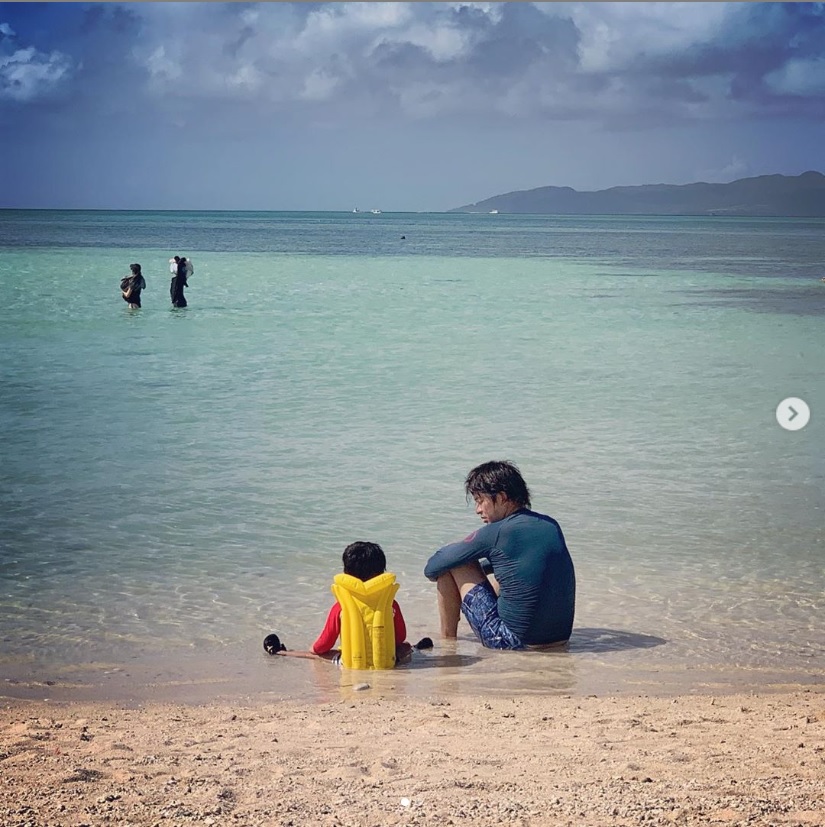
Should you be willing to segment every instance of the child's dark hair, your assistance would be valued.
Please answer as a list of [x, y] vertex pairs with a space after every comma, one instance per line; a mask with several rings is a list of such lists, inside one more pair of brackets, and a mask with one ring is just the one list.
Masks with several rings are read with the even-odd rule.
[[492, 498], [501, 493], [505, 494], [510, 501], [520, 507], [529, 508], [531, 503], [529, 490], [516, 465], [508, 461], [491, 461], [473, 468], [469, 473], [465, 481], [465, 490], [468, 500], [473, 497], [486, 495]]
[[344, 573], [355, 577], [363, 581], [367, 581], [383, 573], [386, 568], [386, 560], [384, 552], [378, 544], [365, 541], [356, 541], [347, 546], [343, 553], [343, 561]]

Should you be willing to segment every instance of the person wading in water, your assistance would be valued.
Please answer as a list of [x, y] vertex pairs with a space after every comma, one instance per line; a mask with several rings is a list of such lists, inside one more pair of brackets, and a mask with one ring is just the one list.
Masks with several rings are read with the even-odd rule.
[[127, 302], [130, 309], [136, 309], [141, 307], [141, 291], [146, 288], [146, 283], [141, 271], [141, 265], [137, 263], [130, 264], [131, 275], [124, 277], [121, 281], [120, 286], [123, 299]]
[[191, 271], [190, 267], [187, 261], [186, 257], [175, 256], [173, 260], [174, 264], [174, 272], [170, 287], [170, 296], [173, 307], [187, 307], [187, 302], [184, 293], [184, 288], [188, 286], [187, 277]]

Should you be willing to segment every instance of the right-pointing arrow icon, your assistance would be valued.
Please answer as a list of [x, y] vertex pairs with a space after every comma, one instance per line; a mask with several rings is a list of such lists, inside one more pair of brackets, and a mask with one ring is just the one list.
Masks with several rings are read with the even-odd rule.
[[800, 430], [806, 426], [810, 419], [810, 408], [804, 400], [794, 397], [783, 399], [778, 406], [775, 413], [778, 424], [783, 428], [790, 431], [795, 431]]

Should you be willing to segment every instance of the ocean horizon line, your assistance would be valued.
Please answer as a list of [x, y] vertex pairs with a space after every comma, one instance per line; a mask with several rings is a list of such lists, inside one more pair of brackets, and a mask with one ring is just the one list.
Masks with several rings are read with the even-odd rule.
[[502, 211], [458, 211], [454, 209], [440, 210], [379, 210], [376, 214], [371, 210], [279, 209], [192, 208], [178, 209], [74, 207], [0, 207], [0, 214], [5, 213], [148, 214], [166, 213], [171, 214], [224, 214], [247, 215], [257, 214], [280, 215], [329, 215], [333, 216], [358, 215], [374, 217], [379, 216], [424, 216], [428, 215], [453, 216], [459, 219], [468, 216], [488, 216], [495, 218], [527, 219], [531, 218], [577, 220], [608, 219], [666, 219], [675, 221], [690, 218], [699, 218], [717, 221], [722, 220], [768, 221], [783, 220], [825, 222], [825, 216], [801, 216], [789, 214], [773, 215], [687, 213], [540, 213], [525, 213]]
[[[296, 213], [307, 214], [324, 213], [338, 215], [354, 214], [365, 215], [376, 215], [370, 210], [360, 210], [356, 212], [350, 209], [329, 210], [325, 209], [293, 209], [215, 208], [113, 208], [91, 207], [16, 207], [0, 206], [0, 212], [54, 212], [139, 213], [260, 213], [292, 214]], [[380, 210], [378, 214], [405, 215], [448, 214], [450, 210]]]

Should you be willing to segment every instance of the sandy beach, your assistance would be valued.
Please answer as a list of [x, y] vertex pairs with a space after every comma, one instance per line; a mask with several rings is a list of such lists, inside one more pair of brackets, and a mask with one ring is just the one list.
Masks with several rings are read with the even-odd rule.
[[4, 699], [2, 711], [0, 823], [9, 827], [52, 827], [56, 825], [354, 825], [680, 825], [825, 825], [825, 692], [815, 689], [773, 694], [642, 696], [400, 697], [352, 684], [331, 703], [252, 699], [198, 705], [151, 703], [132, 708], [112, 702], [62, 702]]

